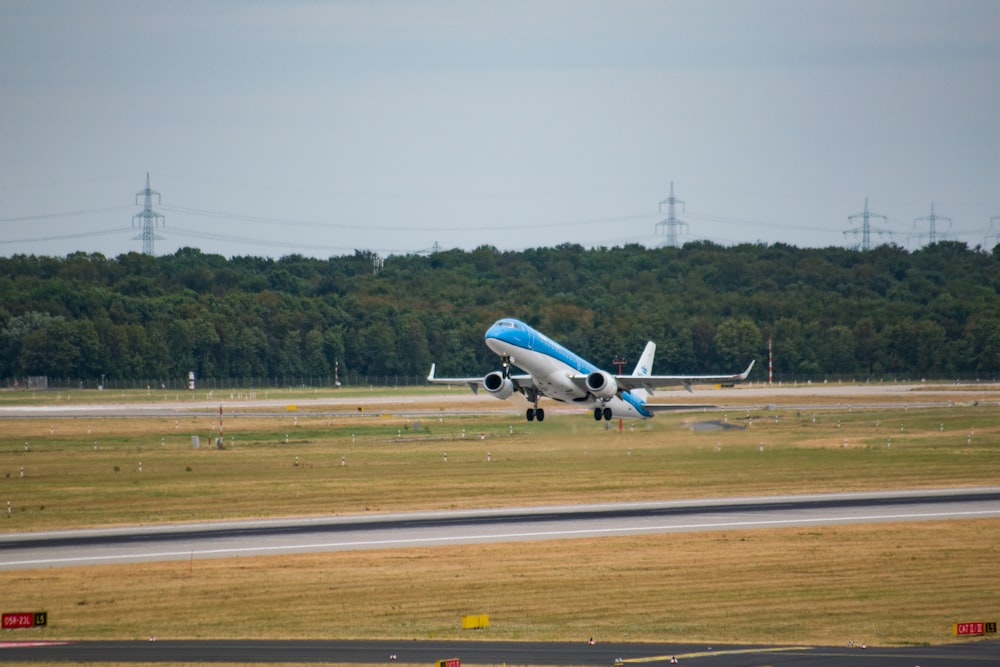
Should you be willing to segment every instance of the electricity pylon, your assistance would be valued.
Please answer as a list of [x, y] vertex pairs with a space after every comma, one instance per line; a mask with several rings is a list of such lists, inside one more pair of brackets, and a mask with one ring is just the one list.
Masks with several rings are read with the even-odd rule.
[[868, 199], [866, 196], [865, 204], [863, 212], [847, 216], [850, 222], [858, 218], [862, 218], [862, 226], [845, 231], [845, 235], [849, 233], [857, 235], [860, 232], [862, 236], [861, 251], [869, 251], [871, 247], [870, 237], [872, 232], [880, 234], [887, 233], [887, 230], [872, 227], [871, 222], [871, 218], [880, 218], [887, 222], [887, 217], [881, 214], [869, 212], [868, 205]]
[[[929, 222], [929, 233], [927, 234], [929, 244], [934, 244], [938, 239], [936, 227], [936, 223], [939, 221], [944, 221], [950, 224], [953, 220], [949, 217], [937, 215], [935, 212], [934, 204], [932, 201], [930, 215], [917, 218], [914, 219], [914, 228], [918, 222], [925, 221]], [[917, 236], [924, 236], [922, 234]]]
[[688, 227], [687, 223], [677, 219], [675, 213], [675, 204], [680, 203], [683, 210], [684, 202], [674, 197], [673, 182], [670, 183], [670, 196], [659, 203], [659, 212], [662, 213], [662, 206], [666, 203], [668, 207], [667, 219], [656, 224], [656, 233], [660, 233], [661, 226], [666, 229], [666, 240], [663, 245], [673, 247], [678, 247], [678, 231], [682, 226], [685, 231]]
[[151, 190], [149, 174], [147, 171], [146, 186], [144, 190], [136, 194], [136, 203], [139, 204], [139, 196], [144, 198], [144, 210], [132, 217], [132, 226], [136, 227], [138, 223], [141, 227], [141, 233], [132, 240], [142, 240], [143, 244], [142, 253], [148, 255], [154, 255], [154, 240], [162, 240], [162, 237], [157, 236], [154, 231], [155, 226], [165, 226], [165, 217], [152, 209], [152, 196], [156, 196], [158, 205], [160, 202], [160, 193]]

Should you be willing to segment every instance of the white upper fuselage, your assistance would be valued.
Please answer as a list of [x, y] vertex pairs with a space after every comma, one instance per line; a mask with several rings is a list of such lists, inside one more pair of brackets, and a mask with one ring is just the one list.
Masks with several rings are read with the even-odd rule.
[[486, 345], [495, 353], [529, 374], [539, 394], [561, 401], [589, 408], [606, 407], [611, 409], [614, 418], [647, 418], [652, 415], [643, 408], [643, 401], [625, 391], [605, 401], [598, 399], [585, 388], [582, 378], [601, 369], [524, 323], [514, 319], [501, 319], [489, 328], [485, 335]]

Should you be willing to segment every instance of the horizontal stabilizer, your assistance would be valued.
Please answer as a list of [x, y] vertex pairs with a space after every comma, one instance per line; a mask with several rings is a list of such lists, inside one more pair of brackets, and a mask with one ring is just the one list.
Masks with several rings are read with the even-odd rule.
[[713, 410], [718, 409], [718, 406], [705, 404], [655, 404], [647, 403], [642, 406], [647, 411], [654, 412], [698, 411], [703, 410]]

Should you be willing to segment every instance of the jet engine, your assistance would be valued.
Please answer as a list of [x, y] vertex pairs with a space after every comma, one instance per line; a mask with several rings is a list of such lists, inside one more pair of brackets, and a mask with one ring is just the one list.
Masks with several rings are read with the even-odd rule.
[[602, 371], [594, 371], [587, 376], [586, 382], [586, 386], [589, 392], [599, 399], [604, 400], [608, 400], [614, 397], [617, 393], [618, 389], [617, 384], [613, 376], [606, 372]]
[[497, 398], [503, 400], [510, 398], [514, 392], [514, 386], [512, 381], [508, 377], [504, 377], [502, 373], [497, 370], [486, 375], [483, 382], [485, 389]]

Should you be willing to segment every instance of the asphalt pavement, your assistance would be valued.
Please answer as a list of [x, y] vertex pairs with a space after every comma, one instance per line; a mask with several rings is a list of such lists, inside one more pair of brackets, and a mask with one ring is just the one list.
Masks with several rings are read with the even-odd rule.
[[0, 534], [0, 571], [115, 563], [255, 556], [281, 554], [556, 539], [694, 531], [733, 530], [757, 528], [996, 517], [1000, 515], [1000, 487], [870, 492], [581, 505], [300, 518], [296, 519], [228, 521], [181, 525], [138, 526], [60, 531]]
[[48, 642], [36, 640], [20, 642], [0, 642], [0, 662], [185, 663], [265, 663], [432, 664], [440, 660], [457, 658], [467, 665], [504, 665], [628, 666], [644, 664], [686, 664], [701, 667], [843, 667], [981, 667], [1000, 664], [1000, 640], [975, 640], [943, 646], [891, 647], [767, 646], [623, 643], [584, 640], [572, 643], [473, 641], [335, 641], [264, 641], [242, 640], [196, 641], [148, 641]]

